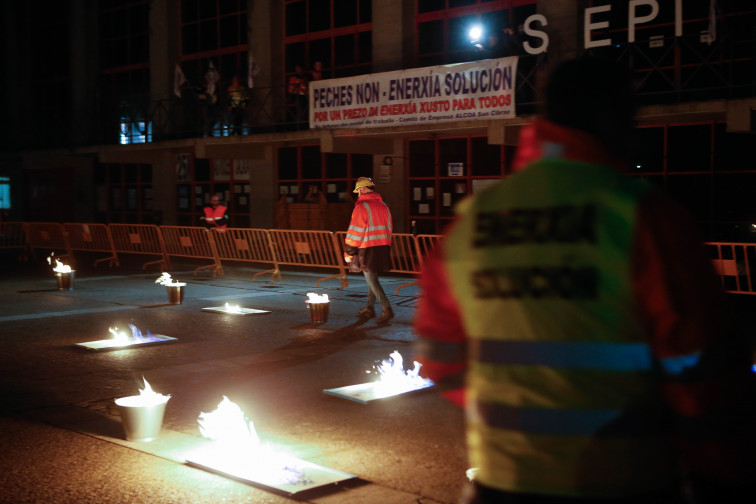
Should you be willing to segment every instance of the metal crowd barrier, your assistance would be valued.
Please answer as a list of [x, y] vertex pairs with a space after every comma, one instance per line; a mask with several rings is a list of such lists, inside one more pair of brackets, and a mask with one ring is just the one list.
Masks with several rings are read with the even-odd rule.
[[[204, 269], [213, 269], [213, 276], [223, 274], [222, 261], [236, 261], [267, 264], [272, 267], [253, 276], [271, 273], [271, 282], [281, 279], [280, 265], [334, 269], [336, 274], [319, 279], [316, 285], [325, 280], [338, 278], [342, 289], [348, 286], [346, 266], [343, 259], [345, 231], [336, 232], [311, 230], [277, 230], [234, 228], [210, 231], [199, 227], [162, 226], [135, 224], [99, 224], [16, 222], [0, 222], [0, 248], [18, 248], [24, 250], [24, 260], [37, 249], [44, 249], [47, 253], [54, 252], [59, 259], [73, 258], [73, 250], [79, 250], [109, 253], [107, 257], [95, 261], [95, 265], [102, 261], [109, 261], [110, 265], [119, 265], [118, 253], [156, 255], [159, 259], [145, 263], [143, 269], [152, 264], [160, 264], [162, 272], [170, 269], [170, 256], [211, 260], [211, 264], [198, 267], [194, 272]], [[756, 263], [756, 244], [710, 242], [705, 244], [709, 251], [712, 262], [726, 292], [741, 294], [756, 294], [756, 280], [752, 265]], [[438, 246], [442, 235], [414, 235], [397, 233], [393, 235], [391, 257], [393, 273], [418, 275], [421, 270], [424, 256]], [[397, 287], [396, 294], [403, 288], [418, 283], [414, 282]]]
[[751, 266], [756, 260], [756, 244], [710, 242], [705, 244], [710, 253], [710, 257], [717, 272], [721, 279], [724, 290], [729, 293], [746, 294], [756, 294], [754, 287], [756, 281], [753, 277], [754, 273]]
[[282, 278], [273, 249], [270, 235], [267, 229], [227, 228], [223, 230], [213, 230], [213, 237], [219, 261], [235, 261], [270, 264], [274, 267], [265, 271], [256, 273], [253, 277], [254, 280], [260, 275], [271, 273], [271, 283], [277, 275], [279, 282]]
[[33, 257], [35, 249], [44, 249], [48, 251], [48, 254], [53, 253], [60, 259], [66, 259], [70, 262], [73, 262], [73, 256], [71, 248], [67, 240], [63, 227], [60, 223], [40, 222], [28, 222], [23, 224], [27, 242], [27, 249]]
[[94, 265], [107, 260], [109, 267], [120, 265], [109, 228], [103, 224], [96, 224], [64, 223], [63, 227], [72, 251], [79, 250], [93, 252], [101, 252], [110, 254], [109, 256], [95, 260]]
[[339, 277], [341, 290], [348, 286], [343, 256], [335, 234], [329, 231], [297, 230], [269, 230], [272, 242], [273, 249], [278, 265], [289, 265], [326, 268], [339, 270], [337, 274], [322, 278], [317, 281], [316, 286], [322, 281]]
[[[431, 247], [437, 243], [440, 236], [432, 235], [416, 235], [397, 233], [392, 234], [391, 259], [392, 267], [390, 273], [411, 274], [415, 275], [419, 274], [422, 266], [422, 257], [429, 251]], [[344, 242], [346, 235], [346, 231], [340, 231], [335, 233], [339, 246], [339, 254], [342, 255], [344, 251]], [[408, 283], [398, 286], [395, 291], [397, 295], [402, 288], [418, 284], [418, 281]]]
[[114, 245], [115, 252], [119, 253], [153, 255], [159, 256], [159, 259], [152, 261], [143, 264], [142, 269], [145, 270], [149, 265], [159, 264], [162, 272], [170, 270], [170, 261], [166, 254], [160, 229], [156, 225], [134, 224], [121, 224], [115, 223], [108, 225]]
[[212, 233], [208, 229], [201, 227], [169, 226], [160, 226], [160, 231], [162, 235], [166, 254], [169, 257], [174, 256], [179, 257], [203, 259], [208, 259], [212, 261], [211, 264], [198, 267], [194, 269], [195, 274], [202, 269], [212, 269], [213, 277], [219, 274], [223, 276], [223, 270], [222, 265], [219, 259]]
[[21, 249], [25, 251], [27, 246], [27, 242], [23, 222], [4, 222], [0, 221], [0, 249]]

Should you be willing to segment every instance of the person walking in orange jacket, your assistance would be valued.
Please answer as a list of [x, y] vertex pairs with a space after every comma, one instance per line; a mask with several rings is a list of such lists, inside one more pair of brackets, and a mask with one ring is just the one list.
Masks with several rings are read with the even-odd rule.
[[392, 219], [390, 209], [384, 202], [380, 194], [376, 192], [372, 178], [360, 177], [356, 182], [354, 192], [359, 194], [351, 218], [345, 241], [345, 261], [350, 264], [350, 271], [363, 273], [368, 286], [368, 297], [365, 307], [359, 310], [358, 315], [362, 318], [372, 318], [376, 316], [374, 305], [377, 300], [381, 306], [382, 312], [376, 323], [385, 323], [395, 316], [378, 277], [391, 269], [390, 249], [392, 240]]

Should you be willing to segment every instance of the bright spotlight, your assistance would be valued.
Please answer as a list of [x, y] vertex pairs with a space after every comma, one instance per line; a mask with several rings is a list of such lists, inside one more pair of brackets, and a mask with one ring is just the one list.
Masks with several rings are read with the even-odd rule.
[[483, 34], [483, 30], [481, 26], [477, 25], [472, 27], [469, 31], [469, 36], [471, 40], [471, 42], [475, 42], [480, 40]]

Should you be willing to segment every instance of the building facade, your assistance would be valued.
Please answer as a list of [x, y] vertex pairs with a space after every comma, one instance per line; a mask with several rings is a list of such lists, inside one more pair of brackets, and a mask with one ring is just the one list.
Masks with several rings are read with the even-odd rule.
[[[0, 211], [7, 220], [198, 225], [202, 207], [215, 193], [229, 205], [232, 227], [273, 228], [280, 205], [317, 201], [350, 206], [354, 181], [361, 176], [373, 177], [394, 214], [396, 231], [438, 234], [451, 219], [456, 201], [510, 172], [519, 129], [538, 113], [539, 92], [554, 64], [588, 52], [625, 62], [637, 76], [640, 105], [630, 175], [653, 181], [692, 211], [708, 241], [751, 241], [751, 223], [756, 223], [756, 164], [754, 160], [752, 112], [756, 103], [756, 7], [751, 1], [719, 0], [68, 0], [60, 2], [4, 2], [2, 51], [9, 68], [1, 77], [4, 126], [0, 167]], [[484, 96], [465, 86], [485, 86], [493, 75], [504, 75], [505, 85]], [[322, 228], [339, 227], [338, 222], [324, 222]], [[439, 107], [449, 107], [448, 114], [437, 114]], [[513, 74], [495, 74], [506, 66]]]

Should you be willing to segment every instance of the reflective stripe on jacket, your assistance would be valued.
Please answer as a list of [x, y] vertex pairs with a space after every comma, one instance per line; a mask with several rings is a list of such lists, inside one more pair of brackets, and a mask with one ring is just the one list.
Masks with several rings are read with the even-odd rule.
[[392, 220], [390, 211], [379, 193], [372, 192], [360, 195], [353, 210], [345, 241], [346, 246], [364, 248], [385, 245], [390, 246], [392, 241]]
[[478, 479], [484, 485], [503, 490], [579, 496], [622, 496], [656, 491], [673, 480], [674, 466], [660, 421], [661, 401], [656, 387], [654, 358], [637, 314], [630, 268], [637, 204], [649, 187], [604, 166], [546, 158], [478, 194], [459, 207], [460, 216], [444, 244], [444, 256], [449, 278], [455, 279], [455, 296], [470, 343], [468, 347], [468, 445], [472, 464], [479, 468]]

